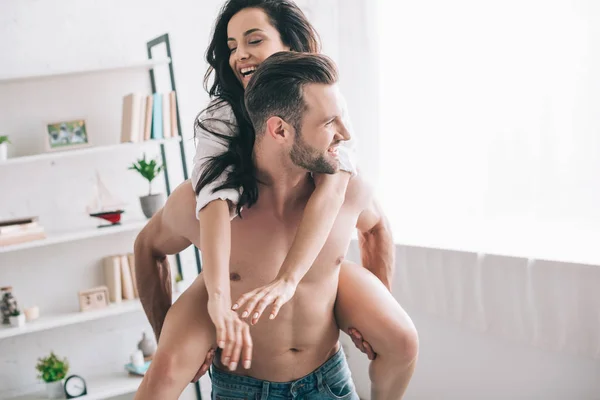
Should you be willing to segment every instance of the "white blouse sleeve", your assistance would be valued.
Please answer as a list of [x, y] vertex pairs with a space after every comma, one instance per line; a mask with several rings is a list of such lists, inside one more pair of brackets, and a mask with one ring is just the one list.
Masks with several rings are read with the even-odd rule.
[[[194, 191], [206, 167], [209, 160], [213, 157], [223, 153], [228, 150], [228, 141], [210, 132], [211, 131], [230, 137], [237, 135], [237, 124], [231, 107], [227, 103], [217, 104], [214, 100], [209, 106], [207, 110], [201, 113], [196, 119], [194, 129], [195, 129], [196, 151], [193, 161], [192, 180]], [[199, 211], [212, 201], [218, 199], [230, 201], [235, 206], [239, 202], [240, 194], [240, 189], [222, 189], [215, 192], [214, 189], [225, 182], [227, 174], [232, 168], [227, 168], [217, 179], [202, 188], [196, 198], [196, 217], [198, 218]], [[235, 215], [235, 207], [230, 207], [231, 218]], [[201, 121], [207, 130], [200, 126]]]

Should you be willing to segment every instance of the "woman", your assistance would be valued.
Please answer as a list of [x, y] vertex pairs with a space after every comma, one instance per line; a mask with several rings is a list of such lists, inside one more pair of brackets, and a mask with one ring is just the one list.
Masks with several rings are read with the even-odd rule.
[[[256, 184], [252, 172], [252, 158], [246, 149], [252, 149], [254, 136], [243, 110], [243, 90], [254, 67], [276, 51], [318, 52], [318, 41], [314, 31], [300, 10], [291, 2], [280, 0], [231, 0], [224, 6], [218, 19], [207, 58], [215, 78], [210, 94], [218, 100], [211, 103], [197, 129], [201, 137], [195, 171], [202, 244], [205, 268], [204, 277], [208, 288], [193, 286], [196, 304], [208, 303], [208, 312], [195, 317], [193, 347], [181, 341], [181, 334], [173, 335], [167, 325], [180, 326], [189, 320], [189, 308], [185, 311], [176, 304], [169, 312], [155, 362], [138, 394], [142, 398], [175, 398], [190, 380], [201, 362], [197, 355], [206, 353], [215, 341], [211, 319], [217, 329], [239, 317], [230, 310], [231, 301], [211, 302], [207, 293], [211, 290], [209, 281], [229, 280], [226, 252], [219, 253], [219, 243], [226, 243], [229, 232], [223, 217], [229, 218], [229, 209], [233, 204], [238, 210], [256, 200]], [[408, 317], [381, 284], [364, 268], [344, 262], [340, 272], [336, 318], [341, 329], [348, 333], [348, 328], [354, 325], [364, 336], [378, 356], [370, 367], [374, 396], [394, 394], [400, 397], [410, 378], [416, 356], [416, 335]], [[305, 273], [324, 242], [334, 220], [321, 222], [316, 229], [312, 223], [308, 204], [294, 246], [312, 255], [304, 259], [288, 255], [282, 268], [299, 269]], [[256, 302], [268, 294], [277, 301], [270, 317], [276, 317], [278, 309], [293, 296], [295, 289], [276, 282], [242, 297], [233, 308], [248, 311], [252, 323], [256, 323], [267, 304], [255, 309]], [[345, 190], [349, 174], [341, 173], [321, 178], [311, 200], [318, 197], [318, 188], [326, 188], [322, 193], [334, 193]], [[324, 232], [314, 247], [302, 241], [303, 225], [307, 232]], [[186, 364], [172, 353], [182, 352], [177, 346], [185, 348]], [[229, 176], [221, 177], [222, 170], [229, 170]], [[216, 139], [204, 134], [204, 130], [215, 135]], [[220, 348], [224, 338], [217, 337]], [[352, 166], [349, 162], [346, 169], [352, 172]], [[205, 196], [201, 197], [203, 189], [208, 189]], [[360, 348], [364, 344], [358, 334]], [[336, 205], [334, 216], [341, 205]]]

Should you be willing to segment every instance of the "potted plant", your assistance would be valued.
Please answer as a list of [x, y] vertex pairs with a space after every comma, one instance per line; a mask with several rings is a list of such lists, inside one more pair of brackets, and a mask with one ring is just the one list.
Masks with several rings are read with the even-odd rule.
[[7, 136], [4, 136], [0, 135], [0, 162], [2, 161], [6, 161], [7, 159], [8, 146], [7, 145], [11, 143]]
[[149, 183], [149, 190], [148, 195], [140, 197], [140, 203], [145, 216], [150, 219], [164, 204], [164, 193], [152, 194], [151, 184], [154, 179], [159, 175], [163, 168], [163, 165], [158, 165], [155, 159], [147, 162], [145, 152], [143, 158], [138, 160], [128, 168], [134, 170], [140, 173]]
[[25, 316], [26, 315], [22, 314], [18, 309], [13, 311], [9, 317], [9, 321], [11, 326], [16, 327], [20, 327], [24, 326], [25, 322]]
[[59, 359], [52, 351], [49, 356], [44, 358], [39, 358], [35, 369], [39, 372], [38, 378], [42, 379], [46, 384], [46, 391], [48, 398], [53, 399], [63, 398], [65, 394], [63, 382], [69, 370], [69, 365], [67, 359]]

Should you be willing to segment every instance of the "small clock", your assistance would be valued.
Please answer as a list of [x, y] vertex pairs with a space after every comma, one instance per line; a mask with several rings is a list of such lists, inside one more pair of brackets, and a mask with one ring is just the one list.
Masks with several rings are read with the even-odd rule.
[[70, 375], [66, 380], [64, 386], [65, 393], [67, 399], [75, 398], [83, 396], [87, 394], [87, 388], [85, 380], [81, 377], [77, 375]]

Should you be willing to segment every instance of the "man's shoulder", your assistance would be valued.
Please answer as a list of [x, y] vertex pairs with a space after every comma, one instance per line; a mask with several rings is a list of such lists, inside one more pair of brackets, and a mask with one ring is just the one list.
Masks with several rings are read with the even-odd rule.
[[368, 206], [373, 198], [374, 194], [374, 188], [366, 178], [365, 175], [358, 174], [353, 176], [350, 180], [346, 191], [345, 204], [346, 206], [358, 209], [360, 211]]
[[190, 236], [195, 232], [198, 224], [195, 214], [195, 205], [196, 200], [194, 190], [190, 179], [188, 179], [179, 185], [169, 196], [162, 210], [161, 221], [161, 225], [173, 233], [183, 236], [191, 240]]

